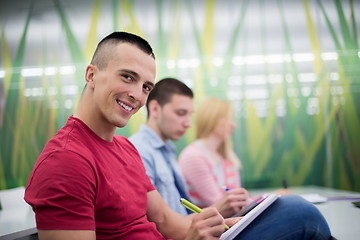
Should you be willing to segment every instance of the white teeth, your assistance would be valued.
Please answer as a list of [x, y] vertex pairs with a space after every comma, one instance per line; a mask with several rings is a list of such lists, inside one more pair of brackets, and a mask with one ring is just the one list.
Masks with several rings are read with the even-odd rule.
[[133, 110], [133, 108], [129, 106], [128, 106], [123, 103], [119, 101], [118, 102], [120, 105], [121, 106], [126, 110], [129, 111]]

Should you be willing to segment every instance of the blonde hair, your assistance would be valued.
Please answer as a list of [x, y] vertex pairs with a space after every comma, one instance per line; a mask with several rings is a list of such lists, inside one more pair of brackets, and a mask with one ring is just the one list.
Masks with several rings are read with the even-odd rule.
[[[200, 104], [196, 112], [196, 139], [205, 138], [209, 136], [214, 130], [221, 119], [232, 119], [232, 113], [233, 109], [231, 103], [227, 101], [215, 98], [208, 98]], [[234, 152], [232, 148], [232, 140], [233, 139], [229, 138], [223, 141], [217, 150], [222, 157], [232, 163], [232, 165], [238, 168], [241, 166], [240, 161]]]

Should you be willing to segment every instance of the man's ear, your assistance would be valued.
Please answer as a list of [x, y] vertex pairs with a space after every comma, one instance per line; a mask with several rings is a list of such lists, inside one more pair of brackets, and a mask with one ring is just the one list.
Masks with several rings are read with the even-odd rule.
[[94, 77], [96, 69], [95, 65], [89, 64], [86, 69], [85, 76], [86, 83], [90, 88], [94, 88]]
[[157, 101], [155, 100], [151, 100], [148, 105], [149, 111], [149, 118], [158, 118], [156, 117], [160, 114], [159, 113], [161, 107]]

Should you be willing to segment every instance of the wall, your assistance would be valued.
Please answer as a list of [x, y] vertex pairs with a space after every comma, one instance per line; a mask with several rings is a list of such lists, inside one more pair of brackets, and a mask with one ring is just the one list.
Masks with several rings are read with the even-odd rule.
[[[354, 1], [306, 0], [302, 1], [260, 0], [247, 1], [225, 0], [190, 1], [142, 0], [131, 1], [43, 0], [33, 1], [17, 0], [16, 8], [13, 0], [3, 3], [0, 12], [1, 45], [0, 74], [0, 190], [25, 184], [34, 163], [46, 142], [65, 122], [68, 116], [72, 114], [84, 85], [84, 70], [89, 61], [98, 41], [111, 32], [117, 30], [129, 31], [145, 37], [154, 48], [157, 60], [157, 79], [167, 76], [179, 77], [194, 90], [197, 103], [207, 96], [215, 96], [231, 100], [236, 108], [235, 114], [237, 127], [234, 137], [235, 148], [243, 163], [242, 177], [246, 187], [277, 187], [285, 178], [289, 185], [307, 185], [311, 184], [360, 191], [360, 150], [358, 140], [360, 136], [360, 106], [359, 17], [360, 9], [359, 2]], [[117, 134], [131, 135], [145, 119], [145, 109], [134, 116], [127, 127], [117, 130]], [[176, 143], [180, 151], [193, 138], [195, 129], [190, 129], [186, 136]]]

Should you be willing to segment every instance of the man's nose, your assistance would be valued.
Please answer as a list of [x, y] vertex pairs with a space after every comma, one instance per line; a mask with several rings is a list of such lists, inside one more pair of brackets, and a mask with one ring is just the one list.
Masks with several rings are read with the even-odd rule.
[[142, 96], [143, 92], [142, 87], [143, 86], [135, 85], [134, 86], [130, 88], [129, 93], [128, 92], [129, 97], [135, 100], [140, 100]]
[[191, 127], [192, 121], [191, 123], [191, 118], [189, 117], [187, 117], [184, 122], [184, 126], [187, 128]]

